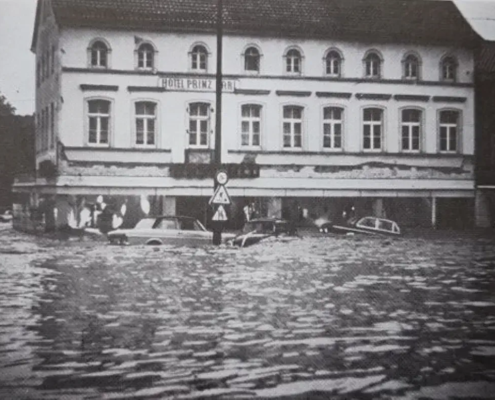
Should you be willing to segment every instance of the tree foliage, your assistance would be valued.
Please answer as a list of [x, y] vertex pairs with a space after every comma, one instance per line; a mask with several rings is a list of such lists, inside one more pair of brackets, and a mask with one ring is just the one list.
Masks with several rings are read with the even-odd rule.
[[14, 115], [16, 110], [8, 101], [5, 96], [0, 93], [0, 116], [5, 116]]

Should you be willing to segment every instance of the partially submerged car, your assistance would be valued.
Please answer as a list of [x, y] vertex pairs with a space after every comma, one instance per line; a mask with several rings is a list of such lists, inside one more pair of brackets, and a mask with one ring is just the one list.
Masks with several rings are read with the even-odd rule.
[[320, 226], [320, 232], [326, 233], [330, 232], [339, 233], [361, 233], [374, 235], [378, 234], [393, 235], [400, 235], [401, 231], [397, 223], [391, 220], [370, 216], [366, 216], [361, 218], [355, 218], [341, 224], [336, 223], [334, 224], [329, 222]]
[[245, 247], [259, 242], [265, 238], [288, 234], [290, 230], [289, 224], [286, 220], [274, 218], [259, 218], [246, 222], [242, 230], [242, 233], [235, 237], [231, 242], [235, 246]]
[[11, 222], [13, 218], [12, 212], [10, 209], [6, 209], [1, 215], [0, 213], [0, 222]]
[[[212, 243], [213, 233], [207, 230], [199, 221], [194, 218], [185, 216], [160, 216], [158, 217], [148, 217], [141, 219], [133, 229], [118, 229], [107, 233], [108, 240], [113, 244], [135, 244], [158, 245], [166, 244], [179, 245], [203, 245]], [[223, 233], [222, 237], [224, 241], [230, 240], [236, 235], [228, 233]]]

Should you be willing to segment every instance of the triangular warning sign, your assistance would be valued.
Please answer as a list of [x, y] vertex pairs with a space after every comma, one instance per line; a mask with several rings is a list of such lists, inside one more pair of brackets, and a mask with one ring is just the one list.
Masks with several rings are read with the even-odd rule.
[[219, 185], [211, 198], [209, 202], [210, 206], [211, 204], [222, 205], [229, 205], [231, 204], [231, 200], [225, 188], [225, 186], [221, 185]]
[[224, 205], [219, 205], [217, 210], [212, 218], [213, 221], [227, 221], [228, 219], [226, 212], [223, 206]]

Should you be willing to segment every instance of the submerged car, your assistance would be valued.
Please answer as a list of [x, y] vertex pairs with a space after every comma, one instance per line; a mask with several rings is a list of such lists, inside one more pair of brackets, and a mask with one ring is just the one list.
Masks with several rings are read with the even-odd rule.
[[246, 222], [240, 235], [236, 236], [231, 242], [235, 246], [245, 247], [257, 243], [266, 238], [287, 234], [290, 232], [289, 223], [285, 220], [273, 218], [259, 218]]
[[1, 214], [0, 215], [0, 222], [11, 222], [13, 218], [12, 211], [10, 210], [6, 210]]
[[341, 224], [335, 223], [327, 223], [320, 226], [320, 232], [326, 233], [330, 232], [339, 233], [360, 233], [376, 235], [376, 234], [395, 235], [400, 235], [401, 231], [397, 223], [391, 220], [369, 216], [359, 218], [355, 218]]
[[[133, 229], [118, 229], [107, 233], [107, 237], [111, 244], [135, 244], [158, 245], [166, 244], [181, 245], [202, 245], [212, 243], [213, 233], [207, 230], [199, 221], [194, 218], [185, 216], [160, 216], [158, 217], [148, 217], [140, 220]], [[223, 232], [222, 237], [224, 241], [230, 240], [236, 235]]]

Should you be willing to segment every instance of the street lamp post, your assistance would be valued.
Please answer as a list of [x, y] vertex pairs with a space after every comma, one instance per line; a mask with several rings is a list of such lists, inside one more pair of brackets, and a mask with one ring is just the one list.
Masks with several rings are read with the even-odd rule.
[[[222, 48], [223, 24], [222, 20], [223, 8], [223, 0], [217, 0], [217, 15], [216, 19], [217, 39], [216, 87], [216, 107], [215, 130], [215, 143], [212, 161], [215, 176], [221, 166], [221, 140], [222, 106]], [[213, 221], [213, 245], [221, 245], [223, 222], [219, 221]], [[214, 190], [218, 185], [217, 181], [214, 176]]]

